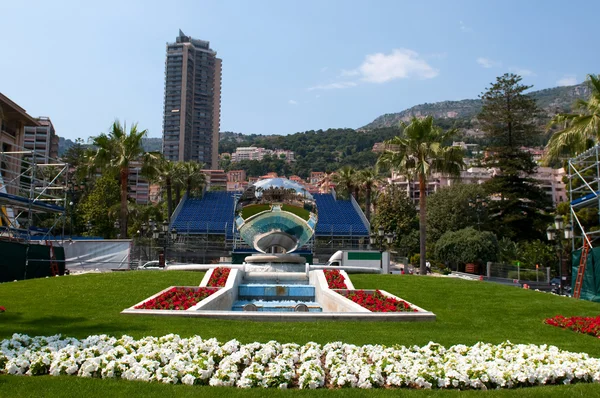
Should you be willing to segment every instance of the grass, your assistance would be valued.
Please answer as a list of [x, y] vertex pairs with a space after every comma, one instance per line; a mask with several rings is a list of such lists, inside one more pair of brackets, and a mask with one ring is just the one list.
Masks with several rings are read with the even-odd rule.
[[[472, 344], [478, 341], [497, 343], [508, 340], [518, 343], [552, 344], [569, 351], [584, 352], [600, 358], [600, 345], [597, 338], [545, 325], [543, 319], [559, 314], [571, 316], [596, 316], [600, 311], [600, 304], [588, 302], [484, 282], [406, 275], [352, 275], [351, 279], [357, 288], [377, 288], [386, 290], [435, 313], [438, 317], [435, 322], [416, 323], [372, 322], [259, 322], [121, 315], [120, 311], [171, 285], [199, 285], [203, 273], [146, 271], [103, 274], [93, 274], [23, 281], [0, 284], [0, 305], [6, 306], [7, 312], [0, 315], [0, 338], [7, 338], [16, 332], [32, 335], [47, 335], [58, 334], [82, 338], [91, 334], [130, 335], [136, 337], [176, 333], [186, 337], [197, 334], [205, 338], [214, 337], [222, 341], [235, 338], [243, 342], [276, 340], [296, 343], [341, 341], [356, 344], [385, 344], [422, 345], [434, 341], [448, 346], [454, 344]], [[239, 390], [137, 383], [124, 381], [88, 380], [72, 377], [32, 377], [0, 376], [0, 395], [29, 396], [43, 388], [46, 396], [117, 396], [192, 395], [240, 395], [263, 396], [266, 390], [243, 391]], [[600, 396], [600, 385], [576, 385], [487, 392], [491, 396]], [[393, 395], [461, 397], [482, 394], [478, 392], [392, 390], [358, 391], [343, 390], [344, 395], [361, 396]], [[268, 395], [287, 394], [306, 394], [301, 391], [280, 392], [270, 391]], [[336, 394], [341, 391], [319, 391], [320, 395]]]
[[310, 212], [306, 209], [291, 205], [284, 204], [283, 206], [282, 204], [282, 210], [290, 212], [307, 221], [310, 219]]
[[270, 209], [270, 205], [264, 204], [257, 204], [253, 205], [245, 206], [242, 210], [241, 215], [244, 220], [245, 220], [257, 214]]

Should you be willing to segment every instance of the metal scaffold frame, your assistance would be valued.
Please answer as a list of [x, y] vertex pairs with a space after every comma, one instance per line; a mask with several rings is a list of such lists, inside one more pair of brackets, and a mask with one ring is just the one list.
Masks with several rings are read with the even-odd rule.
[[[36, 240], [56, 239], [56, 229], [60, 228], [61, 241], [64, 234], [65, 218], [67, 198], [67, 184], [69, 168], [67, 164], [55, 159], [42, 157], [35, 150], [19, 149], [0, 153], [0, 237], [22, 241], [29, 243], [35, 235]], [[40, 215], [54, 215], [51, 228], [43, 229], [35, 227], [35, 217]]]
[[581, 250], [581, 254], [577, 274], [573, 296], [576, 298], [580, 298], [587, 261], [588, 254], [598, 242], [600, 238], [600, 230], [596, 231], [587, 231], [577, 214], [578, 211], [584, 208], [595, 208], [600, 218], [600, 146], [595, 146], [573, 158], [569, 159], [568, 164], [569, 195], [570, 205], [570, 213], [571, 223], [573, 227], [572, 251]]

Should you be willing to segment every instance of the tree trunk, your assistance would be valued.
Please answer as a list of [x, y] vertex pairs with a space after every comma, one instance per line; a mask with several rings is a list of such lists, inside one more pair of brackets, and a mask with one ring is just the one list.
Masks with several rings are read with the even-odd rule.
[[127, 210], [128, 194], [127, 190], [128, 186], [129, 167], [122, 167], [120, 171], [120, 183], [121, 193], [120, 197], [121, 201], [120, 216], [120, 232], [122, 240], [127, 238], [127, 221], [128, 217]]
[[171, 209], [173, 208], [172, 197], [171, 176], [167, 176], [166, 180], [167, 200], [167, 208], [168, 206], [167, 212], [168, 210], [167, 219], [169, 223], [170, 223], [173, 210]]
[[419, 219], [420, 241], [420, 275], [426, 275], [426, 186], [427, 182], [424, 175], [419, 177], [419, 190], [420, 194], [419, 201]]
[[365, 188], [366, 193], [365, 204], [365, 215], [370, 224], [371, 202], [371, 186], [367, 184]]
[[188, 177], [186, 181], [186, 193], [188, 198], [190, 197], [191, 187], [191, 177]]
[[179, 186], [177, 185], [176, 184], [175, 191], [175, 197], [176, 195], [175, 201], [175, 205], [178, 205], [180, 201], [181, 197], [181, 191]]

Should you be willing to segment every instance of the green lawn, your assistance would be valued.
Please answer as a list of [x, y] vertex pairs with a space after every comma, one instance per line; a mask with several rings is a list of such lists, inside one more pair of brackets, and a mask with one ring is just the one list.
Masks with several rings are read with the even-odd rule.
[[284, 204], [283, 206], [282, 204], [282, 210], [290, 212], [307, 221], [310, 219], [310, 212], [307, 210], [303, 208], [291, 205]]
[[243, 208], [241, 214], [242, 218], [245, 220], [259, 213], [270, 209], [271, 206], [266, 204], [256, 204], [254, 205], [250, 205]]
[[[0, 305], [6, 306], [7, 312], [0, 315], [0, 338], [8, 338], [15, 332], [36, 335], [60, 334], [82, 338], [91, 334], [130, 335], [136, 337], [174, 333], [186, 336], [197, 334], [205, 338], [214, 337], [223, 342], [234, 338], [244, 342], [276, 340], [295, 343], [341, 341], [357, 344], [387, 344], [421, 345], [434, 341], [448, 346], [454, 344], [472, 344], [478, 341], [497, 343], [507, 340], [517, 343], [552, 344], [569, 351], [584, 352], [600, 358], [600, 341], [596, 338], [544, 325], [543, 319], [557, 314], [586, 316], [599, 315], [600, 304], [587, 302], [483, 282], [407, 275], [352, 275], [351, 279], [357, 288], [378, 288], [386, 290], [435, 313], [438, 317], [435, 322], [414, 323], [340, 322], [264, 322], [209, 320], [191, 318], [121, 315], [120, 311], [171, 285], [199, 285], [203, 273], [138, 271], [106, 274], [95, 274], [23, 281], [0, 284]], [[240, 391], [234, 389], [161, 385], [122, 381], [90, 380], [73, 377], [34, 377], [0, 376], [0, 396], [29, 396], [42, 389], [47, 396], [180, 395], [265, 395], [265, 390]], [[363, 391], [357, 390], [342, 390], [344, 394], [355, 396], [401, 395], [414, 396], [468, 396], [486, 394], [493, 396], [600, 396], [600, 385], [579, 385], [484, 392], [390, 390]], [[307, 394], [302, 391], [281, 392], [269, 391], [269, 395], [286, 394]], [[322, 395], [336, 394], [341, 391], [318, 391]]]

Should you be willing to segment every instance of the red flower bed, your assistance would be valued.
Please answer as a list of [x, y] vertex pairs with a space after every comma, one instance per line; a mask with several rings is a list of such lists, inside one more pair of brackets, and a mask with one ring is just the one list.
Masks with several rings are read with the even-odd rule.
[[570, 329], [577, 332], [585, 334], [589, 334], [600, 338], [600, 316], [596, 317], [570, 317], [568, 318], [561, 315], [554, 316], [556, 317], [546, 319], [544, 322], [549, 325], [560, 327], [566, 329]]
[[378, 289], [373, 293], [368, 293], [363, 290], [356, 290], [354, 291], [350, 291], [342, 295], [365, 308], [373, 312], [417, 312], [418, 310], [412, 308], [409, 304], [404, 301], [383, 295]]
[[339, 270], [323, 270], [330, 289], [348, 289], [344, 281], [344, 277]]
[[218, 289], [208, 288], [195, 288], [173, 287], [155, 298], [147, 301], [133, 308], [136, 309], [171, 310], [185, 310], [193, 306], [205, 298], [218, 291]]
[[207, 286], [212, 287], [224, 287], [230, 273], [230, 268], [217, 267], [213, 271]]

